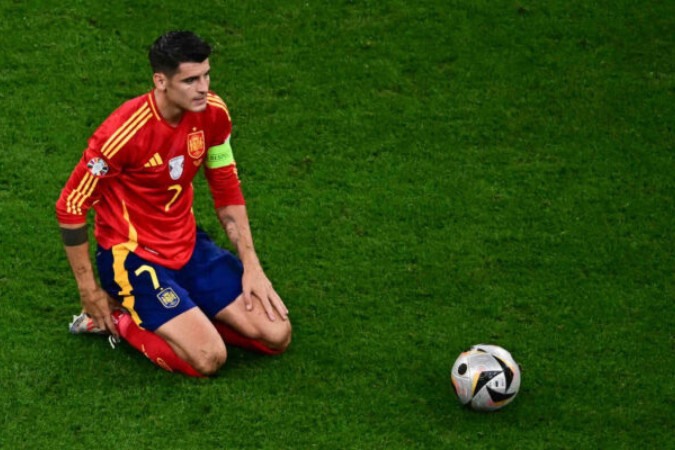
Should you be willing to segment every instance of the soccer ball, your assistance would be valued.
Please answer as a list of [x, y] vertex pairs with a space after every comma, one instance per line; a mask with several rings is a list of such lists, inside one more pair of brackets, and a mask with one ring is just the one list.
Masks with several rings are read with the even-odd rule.
[[492, 411], [502, 408], [514, 399], [519, 390], [521, 378], [519, 366], [508, 351], [498, 346], [479, 344], [460, 354], [453, 366], [451, 372], [451, 379], [456, 395], [461, 403], [475, 410], [484, 411]]

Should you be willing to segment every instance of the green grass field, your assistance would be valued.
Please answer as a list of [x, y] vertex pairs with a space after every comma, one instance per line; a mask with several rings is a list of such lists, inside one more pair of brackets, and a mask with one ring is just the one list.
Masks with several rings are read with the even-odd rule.
[[[117, 449], [316, 448], [321, 449], [504, 448], [672, 448], [674, 421], [675, 233], [675, 3], [666, 1], [490, 1], [480, 0], [366, 1], [99, 1], [0, 1], [0, 123], [0, 239], [3, 255], [0, 261], [0, 449]], [[287, 354], [272, 359], [232, 349], [227, 364], [216, 378], [199, 380], [163, 372], [125, 344], [113, 351], [102, 337], [69, 335], [68, 320], [80, 310], [76, 287], [63, 251], [53, 211], [60, 191], [96, 126], [123, 101], [151, 89], [147, 47], [165, 30], [192, 29], [212, 43], [212, 88], [226, 100], [234, 119], [233, 141], [259, 257], [291, 311], [295, 338]], [[493, 415], [466, 411], [455, 401], [449, 378], [450, 367], [460, 352], [475, 343], [494, 343], [509, 349], [522, 366], [523, 385], [514, 403]], [[205, 180], [198, 178], [195, 211], [201, 224], [223, 245], [229, 245], [213, 213]]]

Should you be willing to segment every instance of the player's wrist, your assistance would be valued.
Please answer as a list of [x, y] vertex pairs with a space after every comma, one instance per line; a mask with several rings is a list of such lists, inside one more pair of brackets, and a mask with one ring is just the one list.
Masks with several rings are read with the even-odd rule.
[[262, 272], [262, 267], [258, 258], [255, 252], [247, 252], [243, 254], [242, 253], [238, 254], [241, 261], [244, 269], [244, 271], [251, 272], [258, 271]]
[[91, 298], [100, 288], [93, 279], [91, 282], [78, 282], [78, 290], [82, 298]]

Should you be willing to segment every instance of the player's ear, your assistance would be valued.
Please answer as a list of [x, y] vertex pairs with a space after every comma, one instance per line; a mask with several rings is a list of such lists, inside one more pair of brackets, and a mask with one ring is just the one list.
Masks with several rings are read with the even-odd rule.
[[161, 73], [154, 73], [153, 76], [153, 81], [156, 88], [161, 91], [165, 91], [168, 83], [168, 80], [165, 74]]

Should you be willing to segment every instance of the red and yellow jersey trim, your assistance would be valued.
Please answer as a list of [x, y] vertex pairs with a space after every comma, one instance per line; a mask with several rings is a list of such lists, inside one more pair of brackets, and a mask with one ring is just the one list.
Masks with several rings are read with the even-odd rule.
[[79, 184], [68, 196], [66, 200], [66, 209], [69, 214], [82, 215], [82, 207], [87, 198], [89, 198], [95, 189], [99, 179], [88, 172], [86, 172]]
[[207, 104], [214, 107], [221, 109], [227, 114], [228, 120], [232, 121], [231, 120], [230, 114], [228, 109], [224, 101], [217, 95], [212, 93], [208, 93], [207, 96]]
[[102, 146], [101, 151], [102, 155], [109, 160], [113, 158], [119, 151], [147, 122], [153, 115], [150, 105], [146, 102], [120, 126]]
[[155, 118], [159, 121], [163, 120], [162, 119], [157, 109], [157, 104], [156, 106], [154, 95], [154, 91], [151, 91], [151, 92], [147, 94], [148, 100], [148, 104], [149, 104], [153, 114]]

